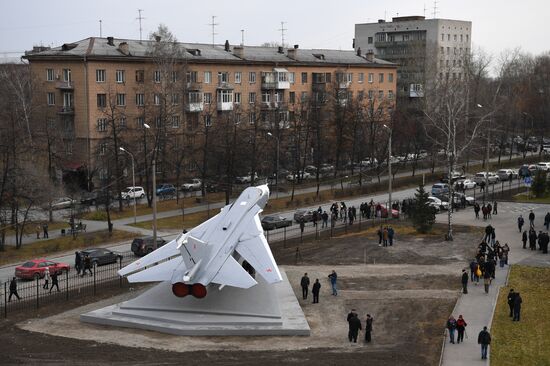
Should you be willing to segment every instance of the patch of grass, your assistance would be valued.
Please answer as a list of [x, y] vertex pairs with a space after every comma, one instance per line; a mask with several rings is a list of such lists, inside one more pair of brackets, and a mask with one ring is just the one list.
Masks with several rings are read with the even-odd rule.
[[0, 252], [0, 265], [26, 260], [39, 257], [51, 256], [57, 253], [72, 250], [78, 248], [91, 247], [133, 239], [137, 234], [124, 231], [114, 230], [110, 236], [107, 230], [91, 233], [79, 233], [75, 240], [71, 235], [63, 237], [35, 242], [30, 244], [23, 245], [20, 249], [10, 246], [5, 246], [5, 251]]
[[[496, 308], [491, 332], [492, 338], [491, 363], [495, 365], [550, 365], [550, 308], [547, 303], [550, 296], [550, 268], [541, 268], [513, 265], [511, 271], [509, 281], [509, 286], [501, 288]], [[520, 322], [513, 322], [509, 316], [509, 308], [507, 302], [507, 294], [511, 288], [520, 293], [523, 301]]]
[[[208, 218], [207, 212], [199, 212], [201, 213], [187, 214], [182, 219], [181, 215], [160, 219], [157, 220], [157, 229], [161, 231], [164, 230], [171, 230], [176, 229], [180, 230], [184, 228], [188, 229], [196, 226], [207, 220]], [[131, 224], [131, 226], [137, 227], [145, 229], [152, 230], [152, 221], [146, 221], [144, 222], [139, 222], [136, 224]], [[214, 211], [211, 211], [210, 216], [211, 217], [218, 213], [218, 209]]]
[[550, 204], [550, 196], [546, 197], [538, 198], [531, 196], [528, 194], [518, 194], [513, 197], [514, 202], [529, 203], [535, 203]]

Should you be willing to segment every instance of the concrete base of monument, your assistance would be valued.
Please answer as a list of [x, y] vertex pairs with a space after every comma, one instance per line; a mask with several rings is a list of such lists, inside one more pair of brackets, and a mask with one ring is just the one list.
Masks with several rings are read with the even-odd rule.
[[172, 285], [168, 282], [160, 283], [134, 299], [93, 311], [80, 315], [80, 320], [88, 323], [150, 330], [172, 334], [190, 336], [224, 336], [237, 335], [248, 336], [252, 335], [273, 336], [310, 336], [310, 329], [308, 323], [289, 283], [285, 272], [281, 271], [283, 282], [273, 285], [266, 284], [260, 276], [255, 277], [259, 284], [249, 289], [241, 289], [227, 286], [220, 290], [215, 286], [209, 286], [207, 296], [199, 300], [190, 295], [180, 299], [172, 294]]

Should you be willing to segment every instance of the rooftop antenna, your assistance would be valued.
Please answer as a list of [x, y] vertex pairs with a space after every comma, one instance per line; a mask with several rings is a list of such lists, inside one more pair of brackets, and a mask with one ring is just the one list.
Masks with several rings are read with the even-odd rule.
[[208, 25], [212, 27], [212, 45], [214, 48], [215, 42], [215, 35], [217, 35], [216, 31], [215, 33], [215, 27], [220, 24], [219, 23], [215, 23], [215, 20], [216, 16], [212, 16], [212, 22], [208, 24]]
[[424, 2], [424, 7], [423, 12], [424, 18], [426, 16], [426, 12], [427, 8], [426, 10], [426, 5]]
[[387, 10], [385, 10], [384, 13], [384, 21], [388, 20], [387, 19]]
[[436, 18], [438, 10], [437, 10], [438, 8], [437, 7], [438, 1], [436, 0], [434, 0], [433, 13], [433, 18]]
[[244, 29], [241, 29], [241, 46], [244, 46]]
[[283, 21], [281, 21], [281, 27], [282, 28], [278, 29], [281, 33], [281, 46], [284, 47], [285, 41], [285, 31], [289, 29], [284, 28], [284, 25], [287, 23]]
[[135, 19], [139, 20], [139, 24], [140, 40], [140, 44], [142, 41], [142, 20], [145, 19], [141, 14], [143, 10], [144, 9], [138, 9], [138, 18]]
[[100, 18], [99, 22], [100, 36], [100, 38], [102, 38], [102, 21]]

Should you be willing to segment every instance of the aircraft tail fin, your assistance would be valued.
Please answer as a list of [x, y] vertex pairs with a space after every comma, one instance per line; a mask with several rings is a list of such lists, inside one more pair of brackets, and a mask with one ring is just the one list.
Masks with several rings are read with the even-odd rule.
[[222, 285], [226, 285], [241, 288], [249, 288], [257, 284], [257, 283], [241, 265], [230, 255], [211, 282], [213, 282]]

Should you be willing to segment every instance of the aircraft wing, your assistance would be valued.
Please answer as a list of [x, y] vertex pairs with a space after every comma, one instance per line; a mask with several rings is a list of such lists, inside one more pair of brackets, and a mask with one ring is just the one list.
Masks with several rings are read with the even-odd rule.
[[118, 271], [119, 275], [126, 276], [131, 273], [142, 270], [146, 267], [150, 266], [158, 262], [160, 262], [168, 258], [176, 256], [180, 254], [179, 248], [179, 243], [183, 239], [184, 235], [180, 235], [175, 239], [161, 247], [157, 249], [143, 257], [135, 261]]
[[255, 230], [258, 234], [255, 236], [245, 238], [245, 240], [239, 242], [235, 249], [256, 271], [259, 274], [269, 283], [276, 283], [282, 281], [282, 277], [278, 268], [266, 239], [263, 234], [259, 217], [256, 214], [253, 219]]
[[257, 283], [239, 263], [231, 256], [229, 256], [212, 280], [212, 282], [222, 285], [225, 285], [242, 288], [249, 288], [257, 284]]
[[133, 274], [128, 276], [128, 281], [132, 283], [135, 282], [153, 282], [170, 281], [173, 283], [181, 281], [186, 270], [186, 266], [181, 257], [177, 257], [172, 259]]

